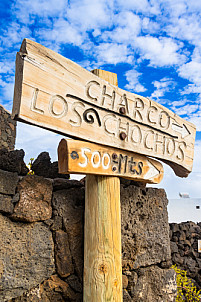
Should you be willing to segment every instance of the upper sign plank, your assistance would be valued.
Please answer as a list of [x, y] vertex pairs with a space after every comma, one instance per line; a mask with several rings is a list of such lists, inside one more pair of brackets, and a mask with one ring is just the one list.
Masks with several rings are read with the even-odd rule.
[[186, 177], [192, 169], [195, 137], [195, 126], [179, 117], [169, 110], [161, 105], [144, 97], [128, 92], [110, 84], [66, 58], [32, 41], [25, 39], [22, 44], [20, 51], [17, 55], [16, 64], [15, 90], [14, 94], [13, 115], [16, 119], [46, 128], [59, 133], [85, 140], [158, 158], [170, 165], [178, 176]]

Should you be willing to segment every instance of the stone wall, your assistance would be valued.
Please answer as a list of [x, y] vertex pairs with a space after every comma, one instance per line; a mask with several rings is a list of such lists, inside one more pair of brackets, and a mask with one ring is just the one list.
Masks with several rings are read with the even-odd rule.
[[198, 240], [201, 240], [201, 223], [197, 224], [193, 222], [183, 222], [179, 224], [173, 223], [170, 224], [170, 234], [171, 246], [172, 262], [177, 265], [177, 267], [183, 270], [187, 271], [187, 274], [192, 280], [199, 290], [201, 287], [201, 253], [198, 253]]
[[10, 113], [1, 105], [0, 106], [0, 150], [1, 148], [5, 148], [8, 150], [14, 150], [16, 134], [16, 121], [12, 120], [11, 117]]
[[[84, 212], [85, 191], [84, 182], [60, 178], [52, 172], [51, 178], [35, 175], [22, 176], [27, 173], [23, 159], [23, 150], [19, 151], [3, 152], [4, 161], [0, 163], [0, 223], [1, 227], [0, 238], [0, 301], [25, 302], [34, 302], [82, 301], [83, 249]], [[164, 302], [175, 301], [176, 292], [175, 271], [171, 269], [171, 258], [167, 209], [167, 199], [164, 190], [158, 189], [138, 187], [131, 182], [124, 180], [121, 185], [122, 240], [122, 253], [123, 285], [124, 301], [147, 302]], [[40, 171], [39, 167], [41, 163], [40, 156], [34, 164], [35, 170]], [[48, 158], [48, 164], [55, 171], [56, 163], [52, 164]], [[48, 154], [41, 155], [47, 159]], [[19, 160], [12, 160], [18, 156]]]

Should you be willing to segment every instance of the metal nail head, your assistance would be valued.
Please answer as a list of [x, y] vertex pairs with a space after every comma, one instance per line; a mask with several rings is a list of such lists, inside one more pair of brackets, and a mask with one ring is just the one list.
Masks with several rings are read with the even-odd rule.
[[117, 154], [115, 153], [112, 154], [112, 159], [117, 159]]
[[72, 151], [70, 155], [73, 160], [80, 158], [79, 157], [78, 153], [76, 151]]
[[120, 138], [121, 140], [125, 140], [127, 136], [126, 133], [122, 132], [120, 134]]
[[126, 112], [125, 107], [120, 107], [119, 111], [121, 114], [125, 114]]

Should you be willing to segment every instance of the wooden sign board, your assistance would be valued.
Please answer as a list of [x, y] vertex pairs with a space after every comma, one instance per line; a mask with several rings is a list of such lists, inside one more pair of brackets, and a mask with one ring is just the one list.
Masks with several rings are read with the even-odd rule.
[[195, 137], [195, 126], [189, 122], [184, 120], [163, 106], [149, 99], [121, 89], [100, 78], [68, 59], [32, 41], [25, 39], [16, 58], [16, 70], [13, 115], [17, 120], [21, 120], [65, 135], [104, 145], [134, 152], [158, 158], [170, 165], [178, 176], [186, 177], [192, 169]]
[[162, 180], [164, 171], [162, 165], [157, 161], [135, 153], [106, 147], [91, 143], [76, 140], [62, 139], [60, 142], [58, 149], [58, 159], [59, 173], [64, 174], [68, 174], [68, 173], [101, 175], [112, 176], [117, 176], [149, 183], [158, 183]]

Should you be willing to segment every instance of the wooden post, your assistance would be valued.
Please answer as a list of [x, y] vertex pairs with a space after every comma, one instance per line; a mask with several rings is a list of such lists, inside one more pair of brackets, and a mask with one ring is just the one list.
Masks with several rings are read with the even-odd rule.
[[[122, 302], [122, 272], [121, 249], [121, 220], [120, 197], [120, 181], [118, 177], [87, 175], [86, 180], [85, 207], [84, 252], [84, 302], [103, 302], [107, 301]], [[104, 71], [95, 70], [93, 73], [107, 80], [109, 79], [111, 84], [117, 85], [117, 75]]]
[[113, 301], [119, 302], [122, 301], [122, 275], [121, 252], [121, 228], [120, 205], [120, 181], [118, 177], [97, 176], [91, 175], [86, 177], [85, 219], [84, 258], [84, 302]]

